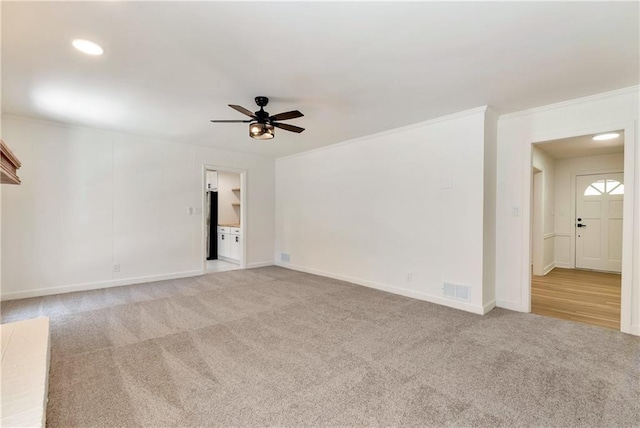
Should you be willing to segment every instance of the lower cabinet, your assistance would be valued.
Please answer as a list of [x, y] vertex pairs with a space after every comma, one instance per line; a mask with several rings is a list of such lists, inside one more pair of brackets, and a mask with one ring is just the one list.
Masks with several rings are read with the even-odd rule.
[[242, 252], [241, 248], [242, 244], [241, 242], [240, 235], [230, 235], [230, 253], [229, 258], [236, 260], [240, 260], [242, 256]]
[[227, 233], [222, 233], [218, 232], [218, 256], [230, 258], [231, 248], [231, 235]]
[[242, 255], [242, 248], [241, 229], [237, 228], [222, 227], [218, 227], [218, 257], [222, 257], [233, 261], [240, 262]]

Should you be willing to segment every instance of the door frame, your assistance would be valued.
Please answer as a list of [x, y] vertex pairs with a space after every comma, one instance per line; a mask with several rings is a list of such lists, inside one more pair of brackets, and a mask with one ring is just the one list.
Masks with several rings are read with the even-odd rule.
[[531, 205], [532, 209], [531, 218], [532, 223], [531, 228], [531, 243], [532, 275], [541, 276], [545, 275], [544, 256], [544, 202], [543, 198], [544, 188], [544, 171], [532, 165], [532, 186]]
[[[626, 178], [624, 172], [617, 169], [608, 168], [610, 169], [598, 169], [585, 171], [573, 172], [571, 174], [571, 181], [570, 196], [571, 200], [570, 209], [570, 214], [575, 224], [576, 218], [576, 214], [577, 196], [576, 191], [577, 177], [581, 176], [616, 173], [622, 173], [625, 180]], [[572, 227], [570, 234], [570, 264], [574, 270], [576, 268], [576, 227]], [[624, 209], [624, 201], [627, 195], [627, 187], [625, 183], [625, 193], [623, 196], [623, 216], [627, 214]], [[623, 248], [624, 246], [624, 232], [623, 234]], [[624, 229], [624, 216], [623, 218], [623, 231]], [[623, 267], [624, 265], [624, 252], [623, 254]]]
[[605, 133], [614, 130], [624, 130], [624, 168], [625, 196], [623, 203], [623, 239], [621, 285], [621, 332], [632, 334], [639, 334], [633, 331], [632, 318], [632, 305], [640, 305], [640, 301], [633, 301], [633, 262], [635, 255], [633, 246], [635, 210], [635, 177], [637, 173], [635, 164], [636, 152], [636, 127], [635, 120], [630, 120], [568, 131], [555, 131], [527, 137], [522, 141], [525, 145], [522, 162], [523, 204], [524, 225], [522, 240], [522, 252], [524, 256], [521, 260], [521, 305], [525, 312], [531, 312], [531, 275], [530, 270], [532, 258], [530, 242], [531, 236], [531, 226], [530, 209], [532, 186], [532, 176], [531, 172], [533, 144], [542, 144], [555, 140], [593, 134]]
[[236, 173], [240, 175], [240, 222], [242, 233], [241, 237], [242, 247], [242, 258], [240, 262], [241, 269], [246, 269], [247, 265], [247, 229], [248, 207], [247, 203], [248, 199], [247, 194], [247, 170], [229, 167], [212, 165], [213, 164], [203, 164], [201, 172], [202, 173], [200, 190], [201, 196], [202, 215], [201, 226], [201, 251], [200, 255], [203, 263], [202, 268], [202, 273], [206, 275], [207, 271], [206, 249], [207, 241], [207, 230], [205, 210], [206, 210], [206, 171], [213, 170], [223, 172]]

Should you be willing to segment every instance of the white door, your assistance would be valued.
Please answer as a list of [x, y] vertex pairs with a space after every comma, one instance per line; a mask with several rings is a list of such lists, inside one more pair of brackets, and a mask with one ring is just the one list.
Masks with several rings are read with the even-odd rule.
[[623, 200], [624, 188], [622, 173], [612, 173], [608, 174], [586, 175], [576, 176], [576, 268], [580, 268], [605, 271], [621, 272]]

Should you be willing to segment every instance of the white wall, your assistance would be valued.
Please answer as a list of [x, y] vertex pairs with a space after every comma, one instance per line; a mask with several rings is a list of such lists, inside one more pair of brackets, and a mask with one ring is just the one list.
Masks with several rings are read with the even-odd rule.
[[624, 157], [622, 153], [606, 155], [582, 157], [556, 160], [555, 195], [556, 214], [555, 219], [555, 265], [559, 267], [574, 268], [574, 254], [571, 247], [571, 233], [574, 228], [574, 216], [572, 216], [572, 207], [574, 200], [572, 190], [575, 186], [575, 182], [572, 182], [572, 175], [588, 173], [623, 171], [624, 163]]
[[535, 145], [532, 151], [532, 166], [541, 171], [541, 200], [539, 206], [534, 205], [533, 210], [540, 210], [537, 214], [541, 215], [541, 231], [534, 230], [532, 234], [534, 255], [533, 253], [534, 274], [539, 275], [544, 275], [554, 268], [554, 241], [555, 237], [554, 228], [555, 223], [554, 219], [555, 189], [555, 160], [548, 154]]
[[[125, 284], [202, 273], [204, 257], [202, 206], [204, 163], [247, 170], [248, 222], [245, 228], [248, 241], [247, 261], [249, 266], [272, 263], [274, 235], [274, 161], [262, 157], [85, 128], [81, 128], [10, 116], [4, 116], [3, 137], [22, 161], [20, 172], [22, 186], [3, 187], [2, 210], [2, 297], [6, 299]], [[120, 263], [120, 272], [113, 272], [113, 263]], [[189, 207], [199, 208], [194, 215], [189, 215]]]
[[[620, 129], [625, 129], [625, 233], [632, 238], [625, 239], [623, 259], [623, 271], [622, 330], [640, 335], [640, 276], [639, 237], [640, 213], [638, 191], [640, 187], [640, 153], [636, 131], [638, 120], [638, 87], [626, 89], [513, 114], [502, 116], [498, 123], [497, 215], [496, 292], [497, 305], [520, 311], [530, 311], [529, 244], [529, 228], [531, 143]], [[630, 230], [633, 224], [637, 225], [634, 233]]]
[[231, 190], [235, 188], [240, 188], [240, 175], [236, 173], [218, 171], [218, 224], [240, 224], [240, 207], [231, 205], [234, 203], [240, 203], [240, 192]]
[[[292, 268], [338, 278], [463, 309], [481, 313], [493, 307], [493, 302], [483, 302], [483, 240], [485, 107], [414, 126], [403, 128], [276, 160], [276, 262]], [[462, 302], [443, 297], [442, 287], [444, 282], [471, 286], [470, 302]], [[290, 254], [290, 263], [282, 262], [281, 252]]]

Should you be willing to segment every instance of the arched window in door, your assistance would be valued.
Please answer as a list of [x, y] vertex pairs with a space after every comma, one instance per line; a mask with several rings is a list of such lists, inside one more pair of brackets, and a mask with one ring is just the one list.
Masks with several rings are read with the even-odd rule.
[[597, 196], [602, 194], [619, 195], [624, 195], [624, 184], [617, 180], [611, 179], [600, 179], [592, 183], [585, 189], [584, 194], [586, 196]]

